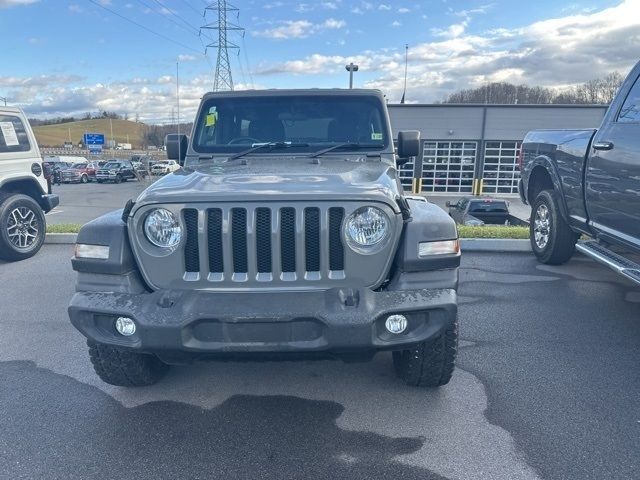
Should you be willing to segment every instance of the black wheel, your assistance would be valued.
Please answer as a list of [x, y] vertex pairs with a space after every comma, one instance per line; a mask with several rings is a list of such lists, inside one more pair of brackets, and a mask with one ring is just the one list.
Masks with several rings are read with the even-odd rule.
[[17, 261], [29, 258], [36, 254], [44, 243], [46, 232], [46, 222], [44, 214], [39, 204], [29, 196], [18, 194], [0, 196], [0, 259], [8, 261]]
[[439, 387], [447, 384], [450, 380], [454, 371], [457, 352], [458, 339], [457, 320], [454, 320], [439, 336], [431, 340], [415, 345], [411, 349], [393, 352], [393, 362], [397, 376], [402, 379], [409, 385], [423, 387]]
[[530, 238], [532, 250], [540, 262], [552, 265], [558, 265], [564, 263], [570, 259], [574, 253], [578, 235], [572, 231], [570, 227], [561, 215], [557, 196], [555, 192], [550, 190], [543, 190], [537, 196], [532, 207], [530, 222]]
[[154, 355], [137, 353], [126, 349], [92, 342], [88, 341], [90, 359], [97, 375], [106, 383], [117, 386], [132, 387], [153, 385], [163, 377], [169, 369], [168, 365], [162, 362]]
[[81, 183], [85, 184], [89, 182], [89, 179], [87, 175], [85, 174], [84, 173], [81, 177]]
[[100, 184], [104, 183], [102, 182], [104, 181], [100, 179], [96, 179], [96, 182]]
[[114, 181], [116, 184], [120, 184], [122, 182], [123, 178], [120, 174], [117, 174]]

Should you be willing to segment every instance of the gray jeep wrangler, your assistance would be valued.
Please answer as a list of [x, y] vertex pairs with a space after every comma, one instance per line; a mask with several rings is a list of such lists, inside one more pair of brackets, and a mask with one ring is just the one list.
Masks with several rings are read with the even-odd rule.
[[396, 373], [410, 385], [438, 387], [451, 379], [457, 348], [457, 290], [460, 253], [455, 224], [444, 211], [423, 199], [404, 196], [395, 165], [420, 154], [419, 132], [399, 132], [396, 155], [385, 100], [380, 92], [369, 90], [277, 90], [210, 93], [202, 99], [189, 143], [184, 136], [173, 135], [167, 142], [168, 156], [184, 166], [159, 180], [123, 209], [86, 224], [79, 233], [72, 267], [78, 272], [77, 289], [68, 309], [72, 324], [88, 338], [90, 358], [100, 379], [113, 385], [134, 386], [154, 384], [171, 365], [215, 357], [283, 358], [336, 357], [348, 360], [371, 359], [377, 351], [391, 351]]

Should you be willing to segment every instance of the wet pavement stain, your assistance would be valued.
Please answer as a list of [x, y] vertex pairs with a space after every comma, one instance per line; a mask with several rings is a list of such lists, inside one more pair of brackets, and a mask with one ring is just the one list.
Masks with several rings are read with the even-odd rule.
[[0, 365], [0, 478], [87, 478], [108, 476], [114, 478], [328, 478], [369, 479], [373, 478], [444, 479], [428, 470], [401, 463], [396, 457], [415, 453], [425, 445], [422, 437], [388, 437], [375, 433], [342, 430], [335, 423], [344, 410], [337, 402], [310, 400], [289, 396], [234, 395], [210, 410], [174, 401], [152, 402], [128, 409], [99, 389], [36, 366], [32, 361], [9, 361]]

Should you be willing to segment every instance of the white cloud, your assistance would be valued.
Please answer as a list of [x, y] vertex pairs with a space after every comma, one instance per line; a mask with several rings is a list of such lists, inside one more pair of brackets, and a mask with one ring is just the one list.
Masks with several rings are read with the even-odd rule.
[[389, 5], [385, 4], [381, 4], [378, 6], [378, 10], [383, 11], [390, 11], [391, 9], [391, 7]]
[[405, 13], [409, 13], [411, 10], [405, 7], [402, 7], [398, 9], [398, 13], [405, 14]]
[[36, 3], [40, 1], [41, 0], [0, 0], [0, 8], [8, 8], [18, 6], [28, 5]]
[[179, 62], [188, 62], [197, 60], [197, 57], [193, 55], [187, 54], [181, 54], [177, 57]]
[[[581, 83], [593, 78], [601, 77], [613, 71], [627, 72], [637, 60], [640, 49], [640, 3], [636, 0], [626, 0], [613, 7], [589, 13], [582, 13], [536, 22], [518, 29], [495, 29], [480, 35], [468, 33], [460, 22], [450, 26], [434, 41], [413, 45], [409, 51], [408, 98], [424, 101], [440, 100], [457, 89], [479, 86], [489, 81], [505, 81], [552, 87], [559, 87]], [[267, 75], [287, 72], [298, 75], [342, 75], [347, 59], [360, 64], [360, 70], [375, 77], [365, 84], [370, 87], [383, 89], [393, 101], [399, 99], [402, 91], [404, 48], [389, 52], [382, 50], [347, 56], [335, 56], [316, 54], [275, 65], [259, 65], [258, 74]], [[463, 18], [482, 12], [460, 12]]]
[[392, 28], [393, 27], [399, 27], [403, 24], [399, 21], [396, 20], [391, 23]]
[[314, 23], [308, 20], [298, 20], [294, 21], [290, 20], [284, 21], [278, 26], [260, 31], [254, 31], [252, 35], [256, 36], [281, 40], [296, 38], [305, 38], [325, 30], [334, 30], [342, 28], [346, 26], [345, 20], [330, 18], [321, 23]]

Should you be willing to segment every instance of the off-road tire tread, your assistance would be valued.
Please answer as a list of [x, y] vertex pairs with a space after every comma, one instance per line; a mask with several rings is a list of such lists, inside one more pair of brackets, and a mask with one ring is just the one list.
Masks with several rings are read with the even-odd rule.
[[452, 377], [455, 366], [458, 346], [458, 327], [457, 320], [454, 320], [439, 336], [429, 341], [420, 343], [407, 350], [393, 351], [393, 362], [397, 376], [405, 381], [408, 385], [422, 387], [439, 387], [447, 384]]
[[[557, 193], [553, 190], [543, 190], [537, 196], [532, 207], [530, 223], [530, 238], [532, 250], [540, 262], [549, 265], [560, 265], [566, 262], [573, 256], [578, 236], [570, 227], [563, 217], [560, 211]], [[533, 230], [535, 214], [539, 206], [543, 201], [547, 206], [551, 214], [551, 230], [549, 240], [546, 249], [541, 251], [535, 243]]]
[[88, 341], [90, 359], [97, 375], [106, 383], [117, 386], [129, 387], [148, 386], [157, 383], [168, 371], [169, 367], [153, 355], [136, 353], [120, 348]]

